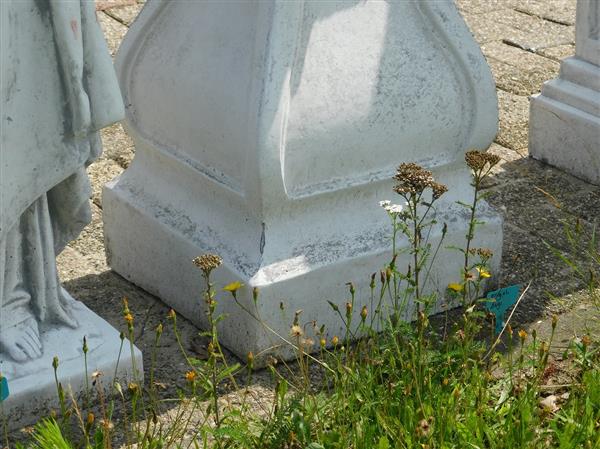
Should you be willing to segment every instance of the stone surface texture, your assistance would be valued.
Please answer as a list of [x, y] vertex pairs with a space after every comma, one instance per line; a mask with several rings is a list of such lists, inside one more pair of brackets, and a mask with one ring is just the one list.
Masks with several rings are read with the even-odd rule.
[[596, 0], [578, 0], [575, 55], [562, 60], [559, 77], [545, 83], [540, 94], [534, 96], [531, 101], [529, 150], [533, 157], [556, 166], [593, 183], [600, 185], [600, 5]]
[[[108, 263], [115, 271], [163, 300], [203, 328], [207, 325], [203, 304], [195, 300], [204, 287], [198, 271], [189, 261], [200, 253], [213, 252], [224, 258], [224, 266], [214, 273], [215, 285], [221, 286], [236, 278], [245, 284], [237, 296], [251, 310], [253, 286], [261, 289], [256, 313], [280, 335], [288, 335], [294, 311], [303, 309], [302, 322], [325, 327], [327, 338], [343, 333], [343, 324], [324, 298], [343, 305], [347, 281], [357, 286], [356, 314], [368, 298], [368, 273], [381, 267], [390, 254], [390, 219], [377, 203], [390, 193], [395, 168], [402, 162], [414, 161], [434, 170], [437, 179], [450, 188], [437, 205], [437, 225], [433, 227], [429, 242], [436, 248], [445, 222], [449, 228], [443, 245], [462, 246], [469, 216], [455, 201], [472, 196], [469, 175], [462, 162], [467, 148], [487, 148], [497, 131], [497, 106], [491, 73], [479, 48], [452, 2], [274, 2], [180, 3], [149, 3], [128, 33], [117, 55], [117, 69], [127, 108], [127, 127], [136, 144], [136, 157], [122, 176], [105, 189], [102, 201]], [[220, 303], [218, 310], [228, 315], [220, 330], [223, 343], [238, 355], [258, 354], [282, 342], [231, 301]], [[453, 251], [443, 250], [425, 288], [443, 297], [448, 284], [460, 275], [460, 260]], [[501, 219], [484, 205], [481, 212], [485, 225], [480, 228], [476, 245], [492, 248], [498, 268], [502, 246]], [[398, 266], [407, 267], [411, 256], [401, 249]], [[224, 19], [236, 17], [231, 27], [222, 28]], [[278, 304], [283, 303], [287, 311], [282, 316]]]
[[[547, 248], [546, 243], [566, 251], [570, 246], [561, 227], [563, 220], [572, 224], [577, 217], [589, 230], [600, 218], [600, 188], [582, 181], [557, 169], [528, 158], [527, 140], [506, 138], [504, 144], [496, 142], [490, 150], [499, 155], [503, 160], [487, 184], [488, 200], [504, 217], [504, 237], [502, 265], [495, 275], [498, 284], [505, 287], [513, 283], [533, 283], [513, 318], [513, 329], [543, 319], [551, 312], [561, 313], [569, 305], [568, 301], [553, 302], [549, 293], [561, 297], [584, 287]], [[102, 230], [102, 206], [94, 208], [93, 225], [63, 252], [57, 261], [60, 273], [69, 291], [115, 327], [125, 330], [121, 309], [122, 296], [127, 296], [135, 319], [135, 344], [143, 350], [145, 373], [149, 372], [156, 325], [165, 324], [165, 331], [156, 352], [155, 377], [162, 385], [159, 390], [164, 398], [174, 398], [178, 389], [187, 386], [184, 375], [187, 365], [177, 346], [176, 340], [166, 318], [169, 307], [161, 301], [110, 270], [105, 260]], [[494, 10], [522, 9], [525, 4], [536, 3], [540, 9], [533, 15], [543, 20], [553, 10], [562, 12], [554, 18], [556, 23], [575, 24], [576, 0], [539, 1], [507, 0], [457, 0], [460, 13], [468, 16], [471, 29], [485, 27], [487, 14]], [[88, 167], [95, 189], [112, 180], [112, 172], [106, 172], [100, 162], [109, 159], [125, 170], [135, 154], [132, 141], [119, 124], [103, 130], [104, 151], [99, 161]], [[500, 126], [510, 136], [510, 123], [520, 123], [527, 130], [527, 108], [529, 94], [509, 84], [500, 84], [498, 67], [491, 64], [499, 98]], [[527, 80], [528, 72], [520, 67], [522, 59], [533, 53], [551, 61], [558, 61], [575, 53], [574, 25], [561, 25], [574, 36], [568, 44], [555, 45], [551, 38], [535, 51], [515, 47], [518, 51], [506, 64], [513, 67], [522, 80]], [[198, 332], [194, 324], [179, 316], [178, 327], [184, 347], [191, 355], [200, 356], [194, 338]], [[255, 373], [253, 378], [258, 389], [272, 384], [272, 377], [268, 369]], [[506, 43], [509, 33], [499, 33], [494, 40], [478, 43], [483, 46], [493, 42], [499, 46], [514, 47]], [[120, 8], [116, 7], [98, 15], [122, 24], [105, 13], [118, 14]], [[536, 225], [542, 218], [554, 224], [548, 231]], [[117, 48], [120, 42], [115, 35], [105, 34], [112, 47]], [[165, 421], [178, 411], [165, 404]], [[545, 60], [536, 58], [541, 65], [535, 67], [543, 71], [546, 66]], [[269, 397], [263, 397], [265, 387], [257, 395], [269, 405]], [[382, 192], [382, 198], [394, 199], [392, 192]], [[488, 53], [486, 57], [490, 64], [496, 60]], [[547, 81], [557, 75], [553, 72], [546, 75]], [[133, 7], [139, 12], [144, 5], [140, 3]], [[502, 100], [503, 96], [514, 98], [515, 102]], [[140, 265], [152, 262], [140, 259]], [[553, 196], [561, 207], [556, 207]], [[201, 291], [196, 299], [201, 302]]]

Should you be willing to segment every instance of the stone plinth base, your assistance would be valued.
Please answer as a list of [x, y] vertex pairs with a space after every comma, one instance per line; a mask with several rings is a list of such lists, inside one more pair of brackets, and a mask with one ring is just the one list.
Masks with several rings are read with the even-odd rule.
[[[347, 282], [353, 282], [356, 288], [355, 323], [362, 305], [370, 306], [370, 274], [381, 269], [391, 260], [391, 224], [378, 203], [380, 199], [400, 199], [391, 189], [391, 181], [361, 188], [360, 206], [346, 207], [352, 196], [357, 201], [357, 191], [317, 212], [328, 215], [329, 228], [298, 219], [267, 225], [263, 231], [262, 244], [275, 246], [285, 255], [278, 260], [240, 257], [224, 230], [210, 228], [211, 211], [192, 210], [164, 209], [167, 199], [149, 196], [162, 191], [160, 185], [152, 192], [132, 189], [126, 180], [137, 173], [148, 176], [148, 168], [133, 165], [128, 170], [128, 176], [109, 184], [104, 191], [106, 245], [110, 266], [127, 279], [158, 297], [201, 328], [207, 329], [206, 308], [203, 299], [204, 283], [200, 271], [191, 262], [194, 257], [209, 251], [223, 256], [224, 264], [211, 275], [217, 292], [218, 312], [228, 316], [220, 325], [220, 337], [227, 348], [243, 359], [249, 351], [259, 355], [270, 349], [283, 358], [290, 358], [289, 346], [235, 304], [229, 293], [220, 290], [228, 283], [239, 280], [245, 284], [238, 294], [240, 301], [251, 310], [255, 310], [252, 298], [252, 287], [258, 287], [260, 292], [256, 313], [277, 333], [288, 339], [295, 311], [302, 309], [301, 322], [308, 323], [315, 319], [318, 327], [325, 325], [327, 338], [344, 335], [343, 322], [326, 301], [331, 300], [343, 309], [349, 297]], [[467, 201], [471, 192], [466, 174], [461, 168], [436, 173], [436, 178], [449, 184], [450, 190], [438, 206], [437, 223], [429, 237], [433, 250], [437, 247], [444, 222], [448, 224], [448, 230], [427, 283], [427, 291], [438, 293], [439, 301], [433, 312], [442, 311], [448, 282], [459, 282], [463, 258], [459, 252], [448, 247], [464, 247], [468, 218], [467, 210], [456, 204], [457, 200]], [[486, 223], [477, 229], [475, 246], [485, 246], [494, 251], [491, 272], [498, 273], [502, 247], [502, 218], [485, 204], [477, 217]], [[411, 262], [406, 240], [399, 239], [398, 267], [405, 270]], [[187, 204], [181, 197], [169, 197], [170, 204]], [[247, 229], [248, 237], [241, 231], [237, 238], [241, 241], [251, 237], [252, 229]], [[185, 167], [180, 166], [175, 178], [185, 179]], [[294, 244], [295, 236], [304, 236], [305, 240], [299, 247]], [[194, 195], [194, 187], [192, 183], [185, 195]], [[306, 334], [312, 337], [311, 326], [307, 326]], [[163, 163], [158, 163], [154, 167], [159, 170]]]
[[115, 374], [126, 384], [128, 379], [133, 378], [133, 365], [139, 373], [138, 378], [143, 378], [143, 365], [141, 352], [136, 348], [132, 357], [128, 340], [124, 340], [120, 358], [117, 365], [121, 341], [118, 331], [78, 301], [74, 301], [74, 314], [79, 322], [79, 328], [55, 327], [40, 328], [44, 351], [42, 357], [25, 363], [17, 364], [4, 354], [0, 352], [1, 371], [8, 381], [10, 395], [1, 405], [3, 414], [10, 430], [33, 424], [53, 410], [60, 410], [57, 391], [52, 363], [55, 356], [59, 358], [58, 379], [65, 391], [67, 402], [71, 404], [71, 397], [82, 398], [86, 389], [86, 374], [82, 347], [83, 337], [86, 336], [88, 347], [87, 361], [88, 367], [87, 377], [91, 396], [96, 398], [96, 387], [92, 386], [92, 373], [99, 371], [101, 375], [98, 380], [107, 391], [112, 386]]
[[600, 185], [600, 67], [576, 57], [571, 57], [562, 62], [560, 78], [546, 82], [540, 94], [532, 98], [530, 112], [529, 151], [533, 157], [555, 166], [592, 183]]

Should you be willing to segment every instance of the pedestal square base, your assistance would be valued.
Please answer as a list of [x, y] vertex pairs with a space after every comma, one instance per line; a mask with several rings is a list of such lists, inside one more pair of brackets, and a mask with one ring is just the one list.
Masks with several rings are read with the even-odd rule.
[[138, 378], [143, 378], [143, 364], [141, 352], [136, 348], [132, 357], [128, 340], [123, 340], [123, 349], [118, 360], [121, 341], [119, 332], [79, 301], [74, 301], [73, 310], [80, 326], [75, 330], [64, 326], [42, 326], [40, 330], [44, 353], [40, 358], [23, 363], [15, 363], [5, 353], [0, 353], [0, 371], [8, 379], [9, 397], [1, 404], [2, 412], [10, 430], [33, 424], [53, 410], [60, 410], [52, 363], [55, 356], [59, 359], [58, 380], [64, 388], [68, 403], [72, 397], [81, 398], [86, 388], [86, 373], [82, 347], [84, 335], [87, 339], [88, 349], [87, 360], [88, 370], [87, 375], [92, 397], [96, 396], [95, 389], [92, 385], [92, 372], [101, 372], [99, 379], [105, 389], [109, 389], [113, 383], [115, 376], [123, 382], [134, 377], [133, 366], [138, 372]]

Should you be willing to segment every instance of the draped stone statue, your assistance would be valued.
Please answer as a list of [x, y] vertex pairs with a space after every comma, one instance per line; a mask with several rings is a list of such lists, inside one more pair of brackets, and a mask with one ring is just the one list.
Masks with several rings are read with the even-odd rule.
[[38, 326], [45, 323], [75, 328], [79, 323], [73, 300], [59, 284], [55, 258], [91, 219], [89, 200], [91, 192], [85, 169], [87, 165], [100, 155], [101, 147], [98, 130], [122, 118], [123, 107], [111, 60], [97, 20], [93, 1], [51, 0], [2, 0], [0, 33], [1, 75], [0, 231], [0, 350], [18, 363], [40, 357], [45, 350]]

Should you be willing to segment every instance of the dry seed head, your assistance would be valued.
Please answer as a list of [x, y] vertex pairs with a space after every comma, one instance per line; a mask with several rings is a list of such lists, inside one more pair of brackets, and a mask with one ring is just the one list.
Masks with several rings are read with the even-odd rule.
[[440, 183], [434, 182], [432, 185], [433, 196], [433, 200], [435, 200], [439, 199], [442, 195], [448, 191], [448, 189], [446, 185]]
[[480, 171], [485, 167], [486, 161], [484, 157], [484, 153], [480, 151], [476, 150], [471, 150], [473, 151], [468, 151], [465, 155], [465, 160], [468, 167], [475, 171]]
[[581, 339], [582, 344], [584, 348], [587, 348], [591, 343], [591, 339], [588, 335], [584, 335]]
[[296, 324], [292, 326], [290, 332], [291, 336], [296, 337], [301, 337], [303, 334], [304, 333], [302, 328], [298, 325]]
[[417, 433], [420, 437], [424, 437], [428, 436], [431, 431], [431, 428], [429, 422], [425, 419], [423, 419], [419, 421], [417, 428]]
[[492, 153], [479, 151], [480, 150], [470, 150], [465, 155], [465, 159], [466, 163], [473, 171], [478, 172], [484, 169], [487, 163], [490, 169], [497, 164], [500, 160], [499, 156]]
[[100, 422], [102, 426], [105, 430], [111, 430], [114, 428], [114, 424], [110, 421], [106, 419], [102, 419]]
[[309, 348], [313, 347], [315, 343], [313, 339], [308, 337], [303, 339], [302, 338], [301, 344], [302, 342], [302, 345], [308, 348]]
[[206, 275], [210, 274], [210, 272], [218, 267], [222, 264], [222, 258], [214, 254], [208, 253], [197, 257], [193, 259], [194, 265], [201, 269], [204, 273]]
[[434, 181], [432, 172], [423, 168], [415, 163], [402, 163], [397, 169], [396, 175], [393, 178], [398, 182], [394, 187], [394, 191], [403, 196], [408, 195], [421, 194], [426, 188], [430, 187], [433, 188]]

